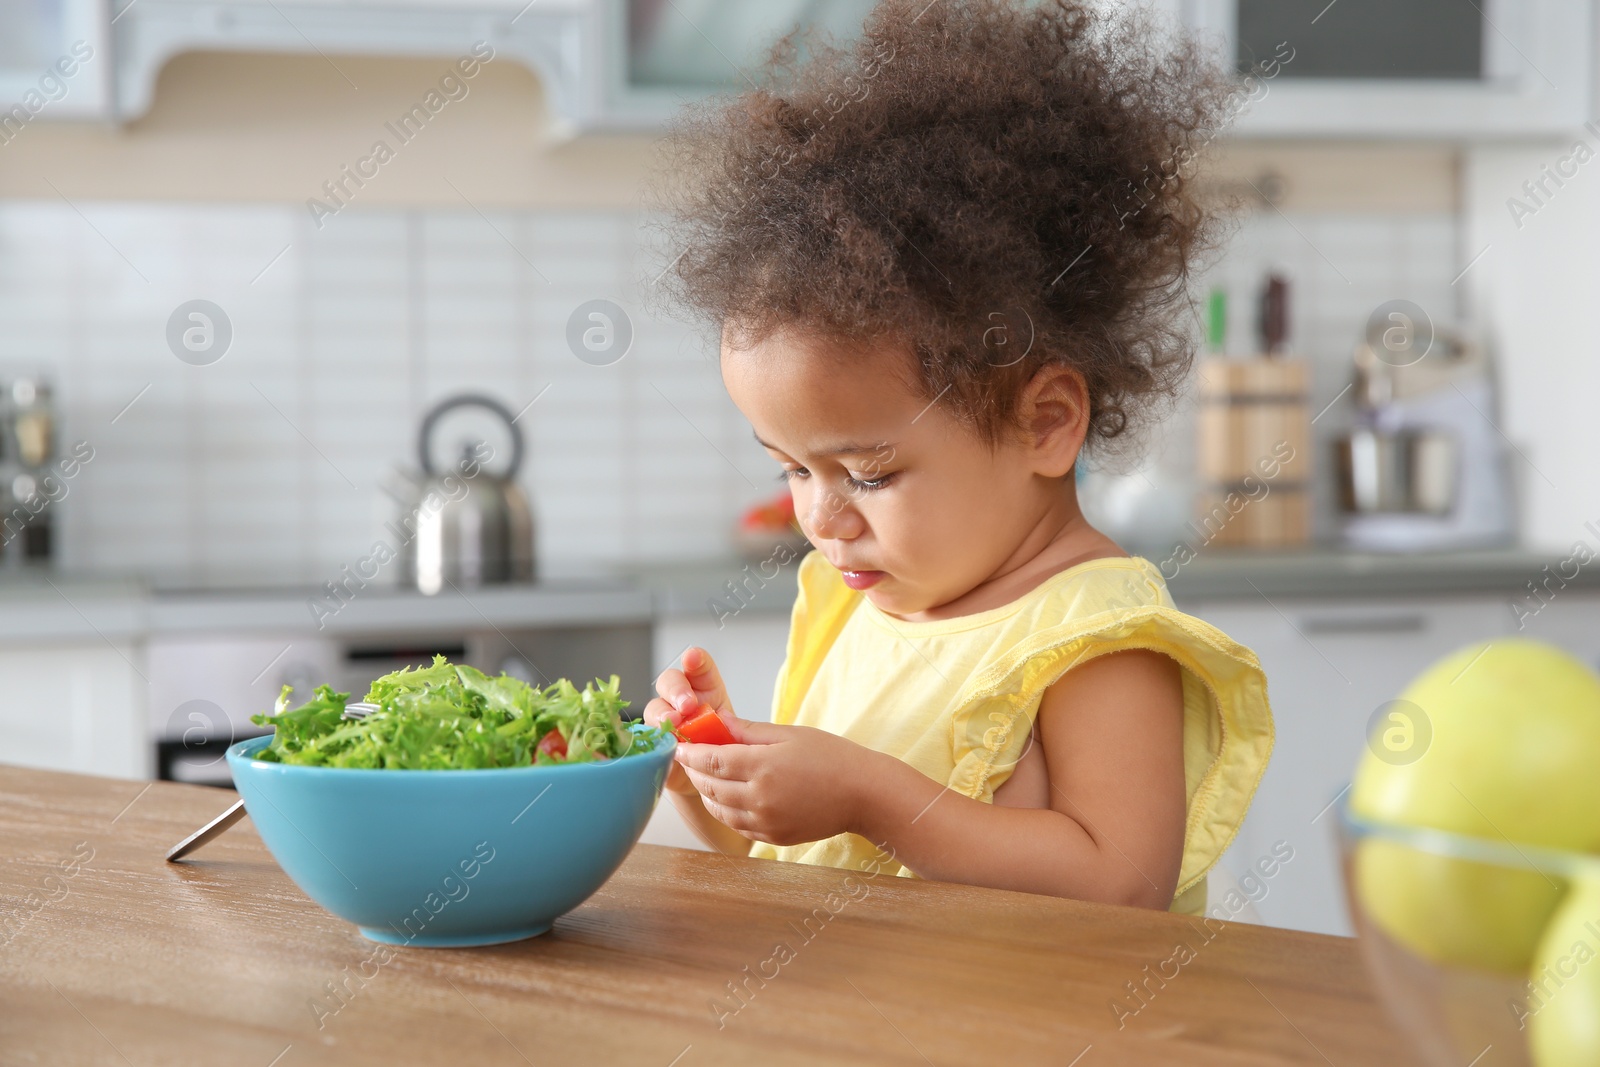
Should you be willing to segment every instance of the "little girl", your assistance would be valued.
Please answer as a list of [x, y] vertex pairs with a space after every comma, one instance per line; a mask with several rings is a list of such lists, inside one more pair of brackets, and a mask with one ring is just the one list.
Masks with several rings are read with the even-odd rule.
[[1127, 554], [1083, 518], [1074, 488], [1080, 453], [1121, 437], [1150, 401], [1174, 395], [1190, 369], [1188, 271], [1212, 224], [1192, 191], [1192, 159], [1225, 104], [1225, 86], [1191, 47], [1173, 46], [1141, 22], [1111, 21], [1080, 0], [883, 0], [850, 48], [818, 46], [798, 65], [792, 43], [775, 53], [776, 80], [690, 122], [677, 140], [688, 181], [674, 207], [683, 252], [666, 284], [721, 329], [721, 372], [731, 396], [789, 482], [799, 523], [815, 549], [800, 562], [792, 628], [769, 723], [737, 718], [710, 654], [694, 647], [659, 678], [645, 721], [680, 720], [706, 703], [727, 721], [735, 745], [680, 744], [667, 786], [685, 820], [707, 844], [729, 853], [861, 869], [887, 855], [896, 874], [1200, 914], [1206, 873], [1233, 838], [1267, 762], [1273, 735], [1264, 677], [1253, 654], [1204, 622], [1175, 611], [1157, 567]]

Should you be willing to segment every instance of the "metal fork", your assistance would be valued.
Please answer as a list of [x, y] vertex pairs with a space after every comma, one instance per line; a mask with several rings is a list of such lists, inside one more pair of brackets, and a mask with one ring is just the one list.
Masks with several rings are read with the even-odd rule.
[[[167, 862], [174, 862], [211, 841], [231, 827], [245, 815], [244, 803], [242, 799], [235, 801], [228, 809], [174, 846], [165, 856]], [[348, 720], [359, 720], [378, 710], [380, 705], [366, 702], [352, 702], [345, 705], [342, 718]]]

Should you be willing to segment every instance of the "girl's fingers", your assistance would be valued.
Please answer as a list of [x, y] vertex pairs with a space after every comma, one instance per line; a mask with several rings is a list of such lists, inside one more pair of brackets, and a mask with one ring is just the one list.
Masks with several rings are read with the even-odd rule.
[[709, 798], [702, 795], [702, 802], [707, 812], [720, 822], [737, 832], [744, 833], [744, 813], [720, 804]]
[[770, 744], [784, 741], [796, 727], [781, 725], [755, 720], [749, 720], [724, 715], [723, 720], [738, 744], [753, 745]]
[[723, 680], [710, 654], [698, 646], [691, 646], [682, 654], [683, 673], [701, 700], [715, 709], [732, 712]]
[[675, 764], [669, 770], [667, 777], [663, 785], [664, 791], [673, 794], [688, 797], [699, 795], [699, 791], [693, 784], [684, 768]]
[[736, 749], [750, 750], [745, 746], [716, 745], [680, 742], [673, 753], [675, 760], [691, 771], [722, 780], [743, 782], [748, 780], [748, 758]]
[[673, 718], [674, 707], [666, 700], [658, 697], [647, 702], [642, 714], [643, 721], [648, 726], [656, 727]]
[[755, 820], [749, 813], [736, 808], [728, 807], [703, 798], [703, 803], [707, 811], [720, 822], [749, 840], [772, 844], [776, 843], [772, 837], [756, 828]]
[[689, 778], [685, 769], [680, 766], [674, 765], [669, 772], [664, 789], [677, 795], [690, 796], [698, 795], [698, 790]]
[[704, 800], [715, 803], [724, 809], [743, 810], [748, 800], [749, 788], [747, 783], [717, 778], [685, 767], [686, 774]]
[[673, 668], [669, 668], [661, 673], [656, 680], [655, 687], [659, 697], [668, 703], [680, 716], [674, 716], [674, 721], [678, 721], [682, 714], [690, 713], [698, 701], [694, 688], [683, 671]]

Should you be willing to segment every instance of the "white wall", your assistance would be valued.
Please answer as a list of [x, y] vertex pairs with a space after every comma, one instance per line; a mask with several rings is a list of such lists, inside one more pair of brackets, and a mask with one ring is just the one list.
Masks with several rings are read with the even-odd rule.
[[445, 106], [414, 139], [402, 145], [387, 127], [437, 85], [453, 60], [339, 55], [336, 63], [317, 55], [180, 53], [162, 69], [150, 113], [126, 126], [40, 119], [0, 145], [0, 197], [293, 203], [301, 206], [384, 139], [397, 153], [355, 196], [361, 206], [462, 206], [463, 196], [485, 211], [492, 207], [624, 207], [636, 202], [653, 161], [654, 137], [646, 134], [587, 135], [567, 142], [552, 141], [542, 88], [532, 73], [509, 58], [496, 58], [467, 83], [468, 95]]
[[1506, 201], [1513, 196], [1534, 207], [1522, 186], [1565, 157], [1578, 139], [1600, 154], [1600, 136], [1578, 130], [1571, 139], [1540, 144], [1479, 147], [1466, 153], [1464, 176], [1465, 261], [1488, 249], [1459, 284], [1470, 287], [1472, 302], [1496, 343], [1502, 387], [1501, 427], [1525, 458], [1512, 454], [1512, 468], [1522, 493], [1523, 541], [1540, 548], [1567, 549], [1580, 537], [1593, 541], [1582, 524], [1600, 520], [1600, 361], [1595, 332], [1600, 306], [1600, 161], [1593, 158], [1547, 197], [1533, 215], [1514, 220]]

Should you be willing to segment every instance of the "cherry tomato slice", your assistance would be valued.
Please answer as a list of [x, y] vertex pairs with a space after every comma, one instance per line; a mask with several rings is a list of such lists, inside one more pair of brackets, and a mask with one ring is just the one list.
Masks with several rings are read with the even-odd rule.
[[677, 726], [677, 733], [681, 739], [693, 743], [713, 744], [717, 745], [735, 743], [735, 739], [725, 724], [713, 709], [706, 705], [701, 705], [700, 709]]
[[559, 729], [552, 728], [541, 738], [536, 747], [538, 751], [558, 760], [564, 760], [567, 756], [567, 744]]

